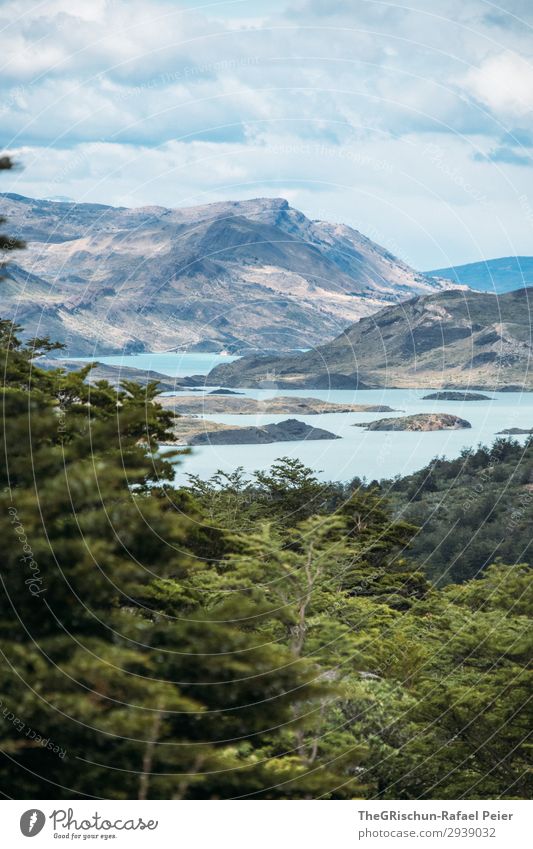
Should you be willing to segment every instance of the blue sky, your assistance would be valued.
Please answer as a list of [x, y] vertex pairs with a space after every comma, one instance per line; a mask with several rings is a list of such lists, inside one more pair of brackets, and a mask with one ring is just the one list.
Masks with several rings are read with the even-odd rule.
[[528, 0], [404, 0], [216, 0], [212, 2], [157, 0], [51, 0], [36, 2], [4, 0], [0, 4], [0, 128], [2, 149], [12, 151], [24, 168], [3, 181], [3, 189], [39, 197], [59, 197], [129, 206], [151, 205], [180, 206], [254, 196], [283, 196], [311, 217], [350, 224], [420, 269], [510, 254], [533, 255], [533, 4]]

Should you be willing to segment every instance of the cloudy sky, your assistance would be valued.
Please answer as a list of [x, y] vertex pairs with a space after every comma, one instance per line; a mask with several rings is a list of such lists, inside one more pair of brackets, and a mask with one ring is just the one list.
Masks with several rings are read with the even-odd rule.
[[498, 256], [533, 254], [533, 6], [532, 0], [386, 0], [215, 0], [211, 2], [167, 0], [1, 0], [0, 5], [0, 144], [25, 167], [3, 180], [2, 190], [33, 196], [136, 206], [145, 205], [186, 206], [218, 200], [281, 195], [311, 217], [343, 222], [357, 228], [417, 268], [426, 269]]

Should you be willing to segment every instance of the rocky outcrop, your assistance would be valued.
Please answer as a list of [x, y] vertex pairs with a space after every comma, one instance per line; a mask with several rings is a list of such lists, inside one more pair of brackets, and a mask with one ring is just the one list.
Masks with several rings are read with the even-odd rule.
[[470, 401], [491, 400], [489, 396], [479, 393], [448, 390], [444, 390], [438, 392], [432, 393], [423, 397], [422, 400], [456, 401]]
[[450, 414], [442, 413], [437, 413], [433, 414], [417, 414], [395, 418], [387, 418], [370, 422], [353, 425], [359, 427], [363, 427], [369, 431], [398, 431], [427, 432], [445, 430], [454, 430], [466, 428], [470, 428], [471, 424], [467, 421], [459, 417]]
[[212, 431], [208, 430], [210, 423], [203, 421], [205, 430], [189, 438], [186, 444], [193, 445], [228, 445], [261, 444], [307, 440], [328, 440], [341, 438], [326, 430], [319, 428], [315, 428], [295, 419], [288, 419], [282, 422], [259, 427], [255, 426], [234, 428], [229, 427]]
[[527, 429], [522, 428], [518, 427], [510, 427], [512, 428], [505, 429], [498, 432], [499, 435], [526, 435], [533, 434], [533, 428]]

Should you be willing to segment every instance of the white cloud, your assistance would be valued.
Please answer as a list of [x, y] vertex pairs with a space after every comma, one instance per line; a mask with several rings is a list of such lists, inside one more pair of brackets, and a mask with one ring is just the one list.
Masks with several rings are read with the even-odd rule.
[[442, 267], [461, 260], [473, 261], [493, 255], [529, 254], [532, 226], [520, 197], [533, 196], [533, 169], [513, 170], [512, 165], [472, 162], [472, 153], [485, 143], [481, 136], [468, 146], [459, 138], [444, 141], [439, 134], [399, 138], [379, 136], [341, 146], [269, 132], [247, 143], [170, 142], [157, 148], [104, 143], [79, 145], [71, 150], [36, 148], [19, 150], [17, 156], [26, 170], [5, 176], [3, 189], [39, 197], [66, 195], [77, 200], [135, 206], [158, 204], [171, 207], [262, 196], [283, 196], [311, 217], [346, 223], [366, 234], [418, 268]]
[[[246, 29], [234, 27], [244, 5], [251, 14], [257, 3], [228, 5], [225, 19], [216, 3], [217, 19], [209, 18], [210, 5], [192, 11], [162, 0], [118, 0], [88, 4], [58, 0], [35, 6], [31, 0], [21, 0], [18, 18], [11, 3], [4, 4], [1, 14], [6, 26], [0, 30], [0, 53], [4, 58], [0, 71], [10, 103], [10, 87], [25, 86], [31, 119], [27, 124], [27, 140], [43, 141], [57, 138], [57, 123], [62, 121], [65, 140], [75, 142], [101, 136], [101, 117], [105, 117], [111, 136], [121, 126], [137, 125], [129, 141], [158, 143], [180, 134], [159, 117], [167, 107], [189, 101], [179, 116], [184, 132], [213, 128], [238, 118], [245, 125], [264, 118], [304, 118], [299, 127], [295, 121], [293, 134], [309, 134], [305, 121], [348, 117], [357, 126], [379, 126], [395, 133], [419, 131], [493, 131], [479, 110], [458, 98], [453, 79], [464, 75], [465, 63], [480, 62], [487, 52], [493, 27], [464, 26], [463, 18], [484, 7], [480, 0], [448, 0], [438, 15], [427, 9], [411, 10], [392, 4], [311, 1], [297, 12], [278, 14], [263, 26], [251, 19]], [[24, 117], [3, 108], [3, 138], [7, 144]], [[87, 102], [86, 118], [79, 122], [80, 100]], [[236, 94], [214, 106], [216, 99], [230, 91]], [[323, 137], [332, 135], [329, 125]]]
[[530, 115], [533, 109], [533, 59], [528, 59], [511, 51], [507, 51], [490, 57], [479, 66], [469, 71], [464, 80], [464, 85], [467, 90], [499, 116], [506, 118], [523, 118]]
[[[478, 246], [486, 244], [486, 253], [504, 252], [496, 247], [494, 221], [479, 204], [479, 194], [497, 188], [496, 211], [501, 207], [523, 241], [526, 230], [509, 211], [516, 199], [516, 138], [527, 139], [533, 96], [531, 68], [524, 56], [526, 27], [510, 15], [528, 8], [522, 0], [500, 0], [498, 15], [488, 15], [485, 0], [443, 0], [435, 5], [423, 0], [354, 3], [348, 0], [285, 0], [247, 0], [237, 3], [166, 0], [47, 0], [6, 0], [0, 6], [0, 81], [5, 92], [0, 100], [0, 132], [4, 147], [16, 147], [26, 170], [3, 178], [3, 185], [27, 195], [70, 197], [129, 205], [157, 203], [173, 206], [226, 198], [284, 194], [310, 214], [369, 227], [394, 250], [420, 266], [440, 266], [479, 256]], [[533, 170], [523, 166], [520, 177], [526, 192]], [[443, 159], [430, 158], [428, 144], [444, 150]], [[502, 122], [512, 131], [502, 154]], [[441, 255], [447, 244], [458, 252], [446, 263]], [[439, 231], [435, 241], [426, 236], [430, 227]], [[470, 228], [480, 243], [470, 241]]]

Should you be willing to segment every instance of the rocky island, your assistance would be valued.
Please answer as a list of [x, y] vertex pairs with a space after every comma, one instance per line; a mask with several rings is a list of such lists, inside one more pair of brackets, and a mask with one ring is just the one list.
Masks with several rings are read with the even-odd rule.
[[512, 428], [505, 429], [498, 432], [498, 435], [526, 435], [533, 434], [533, 428], [529, 428], [511, 427]]
[[434, 414], [417, 414], [395, 418], [387, 418], [370, 422], [354, 424], [357, 427], [364, 427], [368, 431], [395, 431], [428, 432], [444, 430], [454, 430], [466, 428], [470, 428], [471, 424], [467, 421], [457, 416], [444, 413], [436, 413]]
[[295, 419], [288, 419], [282, 422], [260, 426], [237, 427], [198, 419], [180, 420], [175, 430], [176, 444], [193, 445], [223, 445], [266, 444], [270, 443], [306, 440], [324, 440], [339, 439], [340, 437], [324, 429], [312, 427]]
[[490, 397], [481, 393], [455, 390], [444, 390], [432, 393], [423, 397], [422, 400], [458, 401], [469, 401], [492, 400]]

